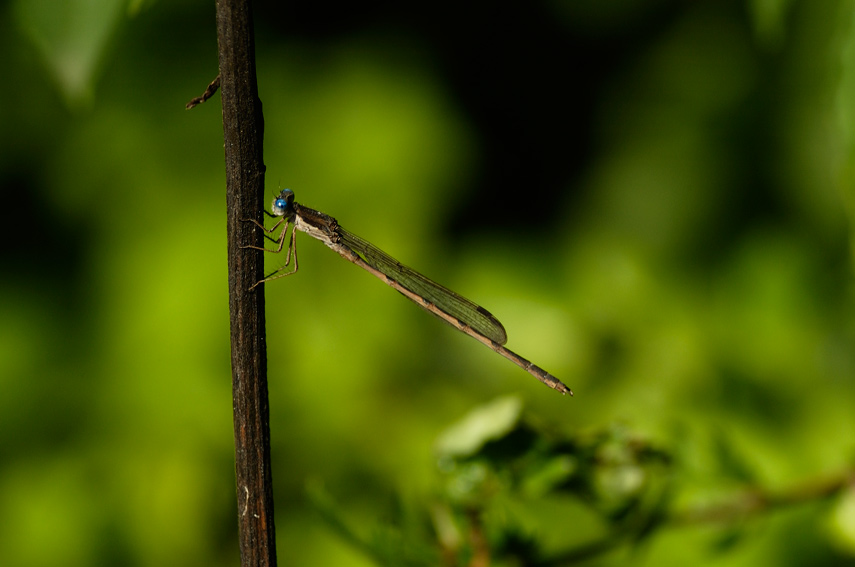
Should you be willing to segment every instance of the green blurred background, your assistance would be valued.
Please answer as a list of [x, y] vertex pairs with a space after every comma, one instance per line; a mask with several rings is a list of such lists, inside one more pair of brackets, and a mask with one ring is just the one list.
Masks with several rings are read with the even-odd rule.
[[[282, 565], [371, 565], [331, 532], [305, 502], [306, 480], [320, 480], [354, 519], [371, 524], [391, 494], [428, 494], [435, 481], [433, 443], [442, 430], [477, 404], [515, 392], [537, 418], [567, 432], [622, 422], [668, 446], [686, 446], [683, 473], [700, 496], [722, 489], [714, 454], [723, 441], [771, 488], [838, 471], [851, 463], [855, 422], [855, 329], [852, 270], [853, 140], [855, 129], [855, 4], [840, 0], [667, 1], [540, 0], [511, 7], [483, 2], [305, 4], [256, 2], [258, 77], [264, 113], [268, 193], [290, 186], [301, 203], [326, 212], [399, 259], [488, 308], [507, 326], [510, 347], [556, 374], [577, 393], [573, 399], [557, 395], [505, 360], [431, 317], [310, 238], [300, 236], [300, 274], [266, 286], [277, 540]], [[237, 565], [226, 266], [224, 164], [219, 96], [189, 112], [183, 106], [218, 74], [213, 1], [16, 0], [0, 5], [0, 46], [5, 74], [0, 96], [0, 182], [3, 194], [0, 287], [0, 565]], [[640, 557], [611, 556], [603, 564], [837, 565], [855, 563], [855, 518], [833, 507], [786, 513], [726, 554], [709, 554], [706, 528], [663, 535]], [[579, 519], [569, 515], [562, 524], [571, 533]]]

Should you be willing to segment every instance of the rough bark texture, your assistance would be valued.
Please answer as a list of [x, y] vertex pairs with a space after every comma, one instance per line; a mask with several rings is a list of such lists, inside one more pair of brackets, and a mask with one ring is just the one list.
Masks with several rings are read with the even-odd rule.
[[228, 273], [236, 471], [236, 481], [241, 561], [243, 566], [276, 566], [275, 536], [270, 458], [269, 410], [267, 388], [264, 305], [263, 286], [250, 290], [263, 276], [263, 253], [241, 246], [262, 244], [261, 232], [243, 219], [255, 218], [260, 220], [265, 170], [262, 151], [263, 120], [256, 79], [253, 24], [249, 0], [217, 0], [217, 22], [225, 152], [227, 199]]

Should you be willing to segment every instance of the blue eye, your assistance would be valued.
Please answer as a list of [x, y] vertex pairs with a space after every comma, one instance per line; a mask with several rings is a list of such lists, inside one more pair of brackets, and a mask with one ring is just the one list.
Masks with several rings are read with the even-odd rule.
[[284, 209], [288, 206], [286, 201], [287, 200], [279, 198], [281, 199], [276, 199], [275, 203], [275, 207], [278, 209]]

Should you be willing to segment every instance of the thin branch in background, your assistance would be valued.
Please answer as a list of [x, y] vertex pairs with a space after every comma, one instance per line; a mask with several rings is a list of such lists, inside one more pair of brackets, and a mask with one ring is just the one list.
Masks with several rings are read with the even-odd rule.
[[263, 288], [251, 289], [263, 276], [263, 259], [261, 253], [246, 247], [261, 245], [261, 233], [243, 219], [261, 217], [265, 166], [263, 162], [263, 119], [257, 86], [252, 13], [249, 0], [218, 0], [216, 4], [226, 172], [227, 245], [235, 449], [235, 469], [241, 564], [245, 567], [276, 566], [274, 515], [270, 450], [269, 406], [267, 389], [264, 302]]
[[[855, 486], [855, 469], [847, 469], [834, 476], [806, 481], [779, 491], [772, 491], [756, 488], [739, 493], [715, 505], [699, 506], [691, 506], [669, 513], [659, 525], [662, 529], [684, 527], [709, 524], [723, 524], [738, 522], [783, 508], [826, 499], [836, 496], [841, 492]], [[628, 532], [614, 531], [594, 541], [535, 563], [536, 567], [554, 567], [574, 564], [601, 556], [637, 539], [634, 533]]]
[[832, 497], [855, 485], [855, 470], [846, 470], [833, 477], [810, 480], [780, 491], [770, 491], [759, 488], [747, 490], [725, 501], [715, 505], [689, 508], [670, 514], [667, 520], [669, 524], [676, 527], [708, 523], [725, 523], [744, 519], [781, 508]]
[[185, 109], [189, 110], [200, 104], [205, 102], [215, 94], [219, 88], [220, 84], [220, 76], [218, 75], [207, 87], [203, 94], [190, 100], [185, 106]]

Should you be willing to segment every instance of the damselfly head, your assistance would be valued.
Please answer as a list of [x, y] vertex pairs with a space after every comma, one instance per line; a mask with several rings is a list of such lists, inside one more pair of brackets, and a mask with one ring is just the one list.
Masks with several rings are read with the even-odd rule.
[[274, 216], [285, 216], [292, 207], [292, 205], [294, 198], [294, 193], [289, 189], [284, 189], [274, 199], [271, 206], [271, 211]]

